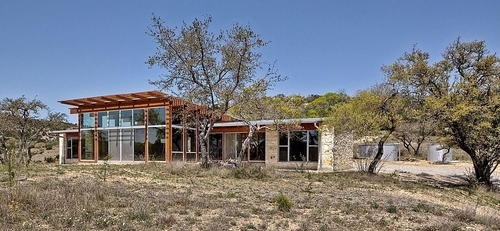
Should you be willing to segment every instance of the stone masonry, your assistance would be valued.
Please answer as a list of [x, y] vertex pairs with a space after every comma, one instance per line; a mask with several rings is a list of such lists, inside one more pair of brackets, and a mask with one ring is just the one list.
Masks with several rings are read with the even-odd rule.
[[335, 135], [333, 130], [322, 129], [321, 134], [321, 138], [320, 145], [321, 143], [320, 156], [321, 154], [320, 162], [318, 165], [318, 170], [323, 171], [338, 171], [351, 170], [353, 167], [353, 138], [352, 134], [340, 134], [336, 136]]

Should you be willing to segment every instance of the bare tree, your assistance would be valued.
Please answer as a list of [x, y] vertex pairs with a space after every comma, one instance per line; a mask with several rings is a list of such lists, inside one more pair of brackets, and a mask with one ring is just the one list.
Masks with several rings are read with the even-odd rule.
[[[202, 106], [207, 111], [200, 114], [199, 123], [200, 127], [199, 140], [203, 166], [208, 166], [210, 159], [207, 148], [209, 136], [215, 122], [221, 121], [222, 116], [232, 107], [240, 104], [246, 100], [237, 96], [242, 94], [249, 87], [261, 81], [274, 82], [281, 80], [272, 67], [262, 68], [267, 64], [260, 61], [261, 55], [256, 49], [266, 46], [267, 42], [263, 41], [249, 26], [242, 26], [236, 23], [230, 30], [220, 31], [217, 35], [208, 29], [213, 18], [208, 17], [203, 20], [196, 19], [190, 24], [184, 23], [180, 29], [169, 27], [158, 17], [153, 14], [152, 19], [153, 25], [149, 27], [149, 34], [157, 44], [157, 52], [148, 59], [147, 63], [151, 66], [157, 65], [166, 69], [166, 73], [158, 79], [149, 82], [161, 89], [170, 91], [191, 103]], [[255, 77], [260, 69], [263, 77]]]

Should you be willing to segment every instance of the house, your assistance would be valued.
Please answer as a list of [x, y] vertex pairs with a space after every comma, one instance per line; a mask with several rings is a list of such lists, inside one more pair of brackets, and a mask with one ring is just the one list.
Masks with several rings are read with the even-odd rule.
[[[90, 97], [58, 101], [71, 107], [69, 113], [78, 115], [78, 128], [72, 130], [56, 131], [59, 135], [59, 147], [60, 163], [97, 163], [103, 161], [107, 155], [110, 162], [132, 163], [163, 162], [197, 162], [201, 159], [198, 143], [198, 131], [196, 118], [207, 111], [202, 107], [190, 104], [183, 100], [158, 91], [139, 92]], [[345, 150], [341, 149], [342, 144], [334, 144], [333, 133], [320, 128], [323, 118], [306, 118], [302, 119], [286, 120], [280, 122], [295, 124], [294, 129], [278, 129], [274, 120], [252, 121], [260, 128], [254, 135], [244, 161], [259, 163], [280, 168], [294, 168], [302, 164], [311, 169], [326, 170], [343, 169], [352, 167], [350, 147], [348, 143]], [[236, 158], [236, 154], [241, 148], [242, 141], [248, 136], [249, 127], [245, 122], [237, 121], [229, 116], [224, 115], [221, 122], [215, 124], [210, 136], [207, 148], [212, 160], [227, 160]]]

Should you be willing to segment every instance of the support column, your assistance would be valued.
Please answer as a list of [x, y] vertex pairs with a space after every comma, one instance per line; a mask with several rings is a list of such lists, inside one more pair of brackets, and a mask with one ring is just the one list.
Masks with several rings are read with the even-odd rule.
[[165, 107], [165, 111], [166, 115], [165, 116], [166, 123], [165, 134], [165, 152], [166, 156], [165, 159], [167, 163], [170, 163], [172, 160], [172, 111], [172, 103], [169, 101]]
[[145, 163], [147, 163], [149, 158], [149, 133], [148, 122], [149, 124], [148, 118], [148, 114], [149, 108], [145, 107], [147, 108], [144, 108], [144, 116], [145, 134], [145, 142], [144, 159]]
[[59, 164], [61, 164], [65, 163], [65, 159], [66, 155], [65, 155], [67, 150], [66, 149], [67, 144], [66, 143], [66, 135], [65, 133], [61, 133], [60, 135], [59, 133]]

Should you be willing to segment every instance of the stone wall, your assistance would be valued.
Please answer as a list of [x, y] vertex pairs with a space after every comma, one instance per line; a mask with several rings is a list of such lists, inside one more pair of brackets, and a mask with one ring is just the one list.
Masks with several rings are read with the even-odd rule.
[[278, 161], [279, 150], [279, 132], [275, 130], [266, 129], [265, 152], [265, 160], [266, 166], [272, 166], [276, 165]]
[[321, 143], [320, 153], [321, 157], [318, 166], [318, 170], [323, 171], [338, 171], [351, 170], [353, 167], [353, 138], [352, 134], [340, 134], [336, 136], [332, 130], [323, 129], [321, 132], [321, 138], [320, 145]]

